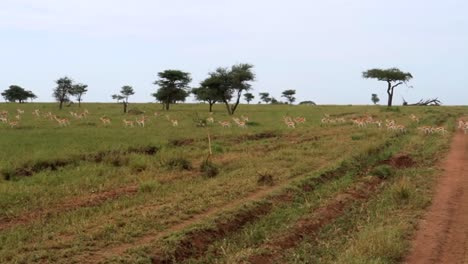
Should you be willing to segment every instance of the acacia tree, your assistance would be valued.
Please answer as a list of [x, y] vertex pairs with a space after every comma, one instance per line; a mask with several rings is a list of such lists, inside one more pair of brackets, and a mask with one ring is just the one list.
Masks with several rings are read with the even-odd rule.
[[189, 73], [178, 70], [167, 70], [158, 73], [159, 79], [154, 82], [154, 84], [160, 87], [157, 92], [152, 94], [157, 100], [164, 104], [166, 110], [169, 110], [170, 104], [174, 103], [178, 101], [184, 101], [189, 94], [188, 90], [189, 86], [188, 85], [192, 80]]
[[201, 101], [207, 102], [209, 105], [209, 112], [212, 112], [212, 106], [217, 102], [221, 101], [222, 99], [217, 90], [213, 89], [208, 86], [204, 86], [202, 82], [201, 87], [192, 89], [192, 91], [191, 91], [195, 96], [196, 100]]
[[272, 101], [271, 100], [269, 93], [263, 92], [264, 93], [259, 93], [260, 99], [266, 103], [267, 104]]
[[135, 93], [132, 86], [126, 85], [121, 88], [120, 94], [116, 94], [112, 95], [112, 98], [118, 102], [121, 101], [123, 105], [123, 112], [126, 113], [127, 113], [128, 100], [131, 95], [135, 95], [133, 94]]
[[[247, 91], [251, 89], [251, 85], [249, 82], [255, 80], [255, 75], [251, 70], [254, 65], [246, 64], [238, 64], [233, 66], [230, 68], [224, 68], [220, 67], [214, 72], [209, 73], [209, 77], [202, 82], [201, 85], [215, 91], [216, 96], [220, 98], [220, 101], [224, 102], [229, 115], [233, 115], [238, 107], [243, 91]], [[235, 101], [231, 104], [231, 100]]]
[[230, 108], [230, 114], [233, 115], [239, 104], [241, 96], [243, 91], [248, 91], [252, 88], [250, 82], [255, 81], [255, 75], [252, 71], [253, 65], [249, 64], [238, 64], [232, 66], [229, 73], [231, 81], [231, 85], [229, 91], [229, 92], [235, 96], [227, 96], [224, 98], [229, 98], [233, 97], [236, 101], [229, 107], [229, 102], [225, 101], [229, 113], [229, 108]]
[[250, 103], [255, 97], [252, 93], [251, 93], [245, 93], [244, 95], [244, 99], [246, 100], [249, 105]]
[[10, 85], [8, 89], [4, 90], [1, 94], [4, 99], [9, 102], [14, 102], [18, 101], [20, 103], [24, 103], [28, 99], [32, 99], [30, 100], [37, 98], [35, 94], [30, 91], [28, 91], [21, 87], [17, 85]]
[[408, 72], [403, 72], [397, 68], [383, 69], [379, 69], [375, 68], [363, 72], [363, 78], [370, 79], [376, 79], [379, 81], [383, 81], [387, 82], [388, 106], [392, 106], [392, 104], [394, 93], [394, 89], [398, 86], [406, 83], [413, 78], [412, 74]]
[[375, 106], [380, 100], [377, 94], [372, 94], [372, 95], [371, 99]]
[[71, 101], [70, 100], [69, 96], [72, 95], [73, 87], [73, 80], [68, 77], [64, 77], [62, 78], [61, 78], [56, 81], [57, 87], [54, 89], [53, 94], [54, 98], [59, 102], [59, 109], [62, 109], [64, 101], [65, 102]]
[[83, 84], [79, 83], [80, 84], [73, 85], [73, 88], [71, 92], [71, 95], [75, 96], [79, 104], [79, 107], [81, 107], [82, 96], [88, 91], [87, 89], [88, 85]]
[[285, 97], [287, 101], [288, 101], [290, 105], [291, 104], [295, 101], [296, 98], [293, 96], [296, 94], [296, 90], [285, 90], [284, 92], [283, 90], [282, 97]]

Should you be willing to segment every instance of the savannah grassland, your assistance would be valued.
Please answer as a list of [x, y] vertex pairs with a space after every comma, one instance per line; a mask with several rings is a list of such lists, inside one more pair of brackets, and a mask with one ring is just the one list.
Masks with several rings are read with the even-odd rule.
[[[398, 263], [408, 250], [409, 240], [419, 217], [430, 201], [432, 187], [438, 174], [437, 163], [445, 154], [458, 117], [467, 112], [467, 107], [404, 107], [389, 109], [376, 106], [323, 106], [241, 105], [236, 116], [249, 116], [248, 128], [222, 128], [218, 123], [198, 128], [194, 119], [208, 117], [207, 105], [175, 104], [169, 112], [162, 112], [158, 104], [134, 104], [129, 107], [145, 111], [150, 118], [145, 127], [125, 128], [121, 119], [135, 119], [135, 115], [123, 115], [120, 104], [84, 104], [81, 109], [87, 108], [91, 114], [84, 120], [73, 120], [68, 111], [82, 111], [75, 106], [59, 111], [56, 104], [0, 104], [0, 109], [15, 113], [17, 107], [26, 110], [17, 129], [0, 123], [0, 263], [290, 263]], [[402, 134], [375, 127], [359, 128], [351, 123], [321, 125], [320, 121], [324, 114], [348, 119], [368, 114], [379, 120], [392, 119], [408, 127], [409, 133]], [[419, 125], [445, 126], [450, 132], [446, 135], [423, 135], [416, 130], [417, 124], [410, 121], [409, 114], [416, 114], [421, 120]], [[55, 121], [32, 116], [34, 109], [71, 118], [70, 127], [59, 127]], [[283, 116], [304, 117], [308, 120], [291, 130], [283, 122]], [[213, 117], [217, 121], [230, 120], [222, 105], [215, 105]], [[112, 125], [105, 127], [98, 119], [105, 115], [112, 119]], [[208, 153], [208, 132], [211, 138], [212, 155], [206, 164]], [[174, 128], [166, 118], [166, 114], [180, 123]], [[157, 117], [152, 114], [156, 111], [163, 113]]]

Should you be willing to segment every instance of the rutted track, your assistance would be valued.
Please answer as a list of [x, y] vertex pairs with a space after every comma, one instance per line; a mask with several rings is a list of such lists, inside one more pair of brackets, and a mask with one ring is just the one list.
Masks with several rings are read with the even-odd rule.
[[[114, 256], [121, 256], [128, 250], [141, 246], [145, 246], [149, 245], [153, 242], [158, 241], [173, 233], [180, 232], [192, 226], [214, 217], [219, 216], [223, 212], [231, 215], [230, 220], [235, 224], [231, 224], [226, 220], [215, 220], [215, 227], [207, 229], [198, 229], [185, 235], [175, 248], [174, 254], [168, 255], [158, 249], [154, 249], [152, 255], [153, 263], [173, 263], [173, 261], [179, 262], [194, 257], [200, 256], [204, 254], [208, 248], [215, 240], [234, 232], [242, 228], [248, 223], [255, 221], [258, 217], [249, 217], [256, 214], [261, 215], [268, 214], [271, 210], [271, 201], [274, 201], [276, 206], [279, 203], [288, 203], [292, 201], [291, 194], [291, 190], [287, 190], [288, 182], [280, 186], [272, 187], [245, 197], [227, 205], [222, 210], [216, 209], [209, 210], [186, 221], [169, 228], [164, 232], [156, 234], [149, 234], [140, 238], [133, 243], [121, 244], [113, 247], [103, 248], [98, 251], [91, 252], [78, 258], [80, 262], [85, 261], [89, 263], [95, 263], [103, 261], [108, 258]], [[317, 185], [326, 183], [345, 174], [351, 169], [356, 170], [358, 175], [365, 175], [371, 166], [375, 165], [379, 161], [375, 160], [372, 164], [368, 164], [367, 157], [370, 155], [375, 155], [387, 149], [396, 138], [392, 138], [374, 149], [356, 156], [351, 163], [350, 161], [345, 162], [339, 167], [323, 173], [318, 177], [310, 178], [306, 180], [302, 180], [298, 187], [302, 191], [309, 192], [314, 190]], [[253, 204], [249, 207], [229, 213], [229, 209], [236, 209], [241, 205], [249, 202]], [[201, 237], [205, 237], [202, 239], [197, 239]]]
[[93, 194], [72, 199], [62, 202], [60, 206], [48, 209], [40, 209], [22, 214], [16, 217], [12, 218], [6, 218], [0, 219], [0, 231], [20, 225], [24, 225], [30, 223], [39, 219], [60, 213], [74, 210], [79, 208], [95, 206], [103, 203], [107, 201], [116, 199], [120, 197], [135, 195], [138, 191], [138, 186], [131, 186], [123, 187]]
[[273, 239], [259, 248], [271, 251], [267, 254], [254, 255], [249, 258], [249, 262], [255, 264], [261, 264], [274, 263], [281, 258], [283, 251], [294, 247], [300, 243], [305, 237], [313, 238], [320, 229], [340, 216], [353, 204], [365, 201], [377, 192], [382, 182], [383, 181], [375, 177], [359, 182], [341, 194], [337, 196], [324, 206], [317, 209], [310, 215], [296, 222], [294, 226], [288, 233]]

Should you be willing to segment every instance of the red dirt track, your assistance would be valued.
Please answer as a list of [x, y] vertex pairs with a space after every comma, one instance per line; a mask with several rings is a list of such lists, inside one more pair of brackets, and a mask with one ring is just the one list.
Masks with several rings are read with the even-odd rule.
[[468, 263], [468, 135], [464, 135], [463, 131], [457, 131], [452, 141], [450, 150], [446, 159], [442, 164], [444, 172], [438, 182], [432, 204], [420, 224], [412, 245], [412, 249], [404, 262], [411, 264], [421, 263], [428, 264], [434, 263], [449, 264]]

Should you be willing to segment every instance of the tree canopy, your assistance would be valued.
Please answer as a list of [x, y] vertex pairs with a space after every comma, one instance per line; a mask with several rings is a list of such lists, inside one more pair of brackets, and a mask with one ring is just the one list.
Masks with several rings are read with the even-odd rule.
[[292, 104], [294, 102], [296, 98], [293, 96], [296, 94], [296, 90], [285, 90], [284, 92], [283, 90], [282, 97], [285, 97], [289, 104]]
[[264, 93], [259, 93], [260, 99], [267, 104], [270, 102], [271, 102], [272, 99], [270, 98], [270, 94], [266, 92], [262, 92]]
[[250, 103], [255, 97], [252, 93], [251, 93], [245, 93], [244, 95], [244, 99], [246, 100], [249, 105]]
[[371, 96], [371, 100], [374, 104], [375, 106], [380, 100], [377, 94], [372, 94]]
[[38, 97], [35, 94], [30, 91], [28, 91], [21, 87], [17, 85], [10, 85], [8, 89], [4, 90], [1, 94], [4, 99], [9, 102], [14, 102], [18, 101], [19, 103], [23, 103], [29, 99], [34, 99]]
[[222, 96], [220, 96], [218, 91], [215, 89], [211, 88], [208, 86], [204, 86], [202, 82], [201, 87], [197, 88], [193, 88], [191, 92], [195, 95], [196, 100], [206, 102], [209, 104], [209, 112], [212, 112], [212, 107], [216, 102], [220, 102], [222, 100]]
[[176, 103], [178, 101], [184, 101], [189, 94], [189, 84], [192, 80], [189, 73], [178, 70], [167, 70], [158, 73], [159, 79], [154, 82], [154, 84], [160, 87], [157, 92], [152, 94], [156, 99], [164, 104], [166, 110], [170, 110], [169, 109], [170, 104]]
[[77, 100], [79, 104], [79, 108], [81, 105], [82, 97], [87, 91], [88, 85], [79, 83], [80, 84], [73, 85], [73, 87], [71, 93], [72, 96], [76, 97]]
[[[252, 71], [253, 65], [249, 64], [237, 64], [229, 68], [218, 67], [214, 72], [209, 73], [209, 77], [202, 82], [201, 85], [210, 89], [214, 90], [216, 95], [220, 97], [222, 102], [225, 104], [228, 114], [233, 115], [238, 107], [243, 92], [251, 89], [251, 82], [255, 80], [255, 75]], [[235, 101], [231, 103], [232, 99]]]
[[388, 106], [392, 106], [392, 104], [394, 93], [394, 88], [402, 84], [406, 84], [406, 83], [413, 78], [412, 74], [408, 72], [404, 72], [397, 68], [383, 69], [374, 68], [366, 71], [362, 74], [363, 78], [368, 79], [376, 79], [379, 81], [383, 81], [387, 82]]
[[59, 102], [59, 109], [62, 109], [64, 101], [65, 102], [71, 101], [70, 100], [70, 95], [72, 95], [73, 89], [73, 80], [68, 77], [64, 77], [59, 79], [56, 81], [57, 86], [53, 91], [53, 95], [55, 99]]

